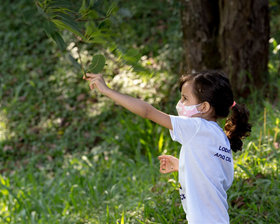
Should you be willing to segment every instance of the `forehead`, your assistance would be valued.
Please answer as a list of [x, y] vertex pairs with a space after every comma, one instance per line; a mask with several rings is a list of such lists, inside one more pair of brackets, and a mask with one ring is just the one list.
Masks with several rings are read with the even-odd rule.
[[190, 81], [188, 81], [184, 83], [182, 87], [181, 94], [184, 95], [189, 96], [193, 96], [192, 89], [192, 82]]

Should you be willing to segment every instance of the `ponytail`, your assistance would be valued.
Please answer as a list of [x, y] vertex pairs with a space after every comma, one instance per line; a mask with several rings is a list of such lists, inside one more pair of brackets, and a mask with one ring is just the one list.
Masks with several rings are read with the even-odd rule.
[[239, 151], [237, 150], [242, 150], [242, 139], [250, 135], [251, 129], [251, 123], [250, 125], [248, 121], [249, 119], [249, 112], [244, 105], [235, 104], [231, 109], [231, 113], [230, 117], [227, 118], [226, 123], [224, 129], [227, 136], [230, 142], [231, 148], [234, 152]]

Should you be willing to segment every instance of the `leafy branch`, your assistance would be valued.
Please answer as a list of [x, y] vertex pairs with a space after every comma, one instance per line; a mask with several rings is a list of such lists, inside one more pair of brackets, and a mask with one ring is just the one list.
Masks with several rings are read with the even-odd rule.
[[125, 52], [119, 48], [113, 39], [114, 33], [112, 30], [110, 20], [111, 16], [115, 14], [118, 10], [117, 6], [115, 2], [112, 3], [105, 12], [100, 11], [93, 0], [81, 0], [82, 4], [78, 6], [77, 1], [55, 0], [35, 0], [35, 3], [39, 12], [45, 19], [44, 28], [48, 36], [54, 40], [61, 51], [68, 55], [69, 58], [74, 67], [81, 71], [84, 76], [86, 72], [98, 73], [102, 71], [106, 63], [106, 59], [103, 54], [97, 54], [92, 57], [91, 63], [87, 66], [83, 65], [79, 47], [75, 44], [78, 49], [78, 53], [79, 63], [67, 50], [67, 46], [61, 34], [63, 30], [69, 31], [75, 38], [75, 43], [94, 44], [103, 46], [105, 48], [109, 48], [113, 52], [126, 64], [131, 65], [134, 69], [141, 70], [145, 70], [138, 62], [141, 56], [136, 49], [130, 49]]
[[[79, 62], [75, 59], [73, 57], [67, 50], [67, 45], [64, 40], [61, 34], [62, 30], [67, 30], [74, 35], [76, 42], [105, 44], [107, 43], [106, 39], [110, 38], [109, 34], [104, 33], [104, 30], [100, 30], [97, 25], [95, 21], [103, 21], [109, 18], [112, 13], [114, 9], [114, 5], [109, 9], [105, 17], [98, 17], [98, 12], [92, 8], [93, 4], [93, 0], [89, 2], [85, 0], [82, 1], [82, 5], [79, 7], [75, 7], [70, 1], [60, 0], [35, 0], [35, 3], [39, 12], [45, 19], [44, 28], [47, 35], [55, 41], [59, 49], [63, 52], [67, 54], [71, 62], [77, 69], [82, 71], [83, 75], [88, 71], [95, 73], [99, 73], [103, 68], [105, 64], [105, 57], [100, 54], [93, 56], [91, 64], [86, 68], [83, 64], [81, 56], [79, 47], [75, 44], [78, 49]], [[98, 41], [98, 39], [102, 40], [104, 41]]]

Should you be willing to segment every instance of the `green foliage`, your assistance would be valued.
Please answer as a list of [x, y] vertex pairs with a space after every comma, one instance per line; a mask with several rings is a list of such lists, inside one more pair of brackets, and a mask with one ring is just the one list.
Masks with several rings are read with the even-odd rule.
[[61, 51], [67, 50], [66, 49], [66, 44], [61, 36], [54, 25], [54, 24], [48, 21], [47, 20], [44, 24], [44, 28], [46, 32], [46, 34], [54, 40], [57, 44], [57, 45]]
[[[68, 44], [64, 42], [62, 31], [66, 30], [74, 35], [74, 42], [77, 48], [80, 48], [78, 41], [84, 45], [100, 45], [101, 48], [108, 49], [113, 52], [118, 56], [122, 63], [130, 65], [136, 70], [148, 71], [146, 70], [138, 62], [141, 56], [137, 49], [130, 49], [126, 51], [119, 46], [114, 38], [115, 33], [111, 25], [112, 21], [111, 17], [118, 11], [117, 2], [115, 1], [107, 1], [100, 7], [101, 1], [89, 1], [85, 0], [81, 1], [75, 1], [53, 0], [51, 1], [35, 0], [39, 13], [45, 18], [44, 25], [45, 31], [56, 43], [60, 50], [65, 51]], [[80, 49], [78, 49], [79, 58], [78, 62], [70, 55], [70, 61], [76, 69], [81, 69], [83, 74], [87, 71], [96, 72], [101, 72], [105, 64], [105, 57], [102, 55], [94, 56], [92, 59], [92, 64], [88, 64], [88, 69], [84, 68], [80, 53]], [[103, 5], [107, 6], [105, 12]]]
[[[103, 41], [98, 43], [106, 43], [106, 39], [111, 35], [103, 28], [102, 24], [107, 20], [114, 10], [112, 6], [107, 12], [105, 18], [101, 18], [96, 10], [92, 9], [94, 6], [94, 1], [82, 1], [82, 5], [78, 8], [77, 4], [71, 1], [58, 0], [46, 1], [41, 1], [37, 0], [35, 2], [40, 13], [45, 19], [44, 24], [44, 28], [46, 33], [54, 40], [61, 51], [65, 52], [67, 45], [64, 40], [61, 33], [63, 30], [67, 30], [75, 36], [75, 41], [82, 41], [86, 43], [91, 43], [95, 42], [98, 38]], [[89, 70], [95, 70], [91, 67], [97, 67], [100, 72], [105, 65], [104, 56], [103, 56], [101, 61], [94, 58], [92, 60], [95, 65], [89, 65]], [[70, 61], [78, 70], [82, 69], [82, 73], [86, 73], [80, 57], [79, 51], [78, 51], [80, 62], [78, 62], [73, 58], [71, 54], [69, 55]], [[98, 24], [93, 20], [99, 20], [103, 21], [99, 24], [99, 27], [95, 26]], [[82, 30], [86, 30], [85, 32]]]
[[101, 72], [105, 64], [105, 60], [106, 60], [104, 56], [102, 55], [94, 55], [92, 58], [92, 62], [89, 68], [89, 71], [93, 73], [97, 73]]

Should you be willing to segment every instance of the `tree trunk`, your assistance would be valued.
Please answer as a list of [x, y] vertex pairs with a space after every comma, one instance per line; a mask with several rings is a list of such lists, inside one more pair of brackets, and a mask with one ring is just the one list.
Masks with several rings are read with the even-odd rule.
[[219, 21], [219, 7], [218, 0], [197, 0], [191, 1], [187, 0], [183, 0], [182, 3], [183, 5], [181, 9], [181, 17], [183, 33], [184, 57], [184, 64], [183, 68], [185, 72], [196, 71], [207, 69], [217, 69], [221, 68], [220, 63], [220, 54], [218, 50], [218, 43]]
[[246, 95], [250, 93], [249, 84], [259, 88], [263, 86], [268, 77], [267, 70], [269, 47], [269, 23], [268, 0], [220, 0], [220, 30], [219, 45], [222, 58], [223, 70], [229, 75], [233, 88], [238, 95]]
[[184, 71], [197, 71], [207, 69], [221, 69], [230, 77], [234, 92], [238, 95], [247, 96], [250, 92], [250, 85], [259, 88], [264, 86], [268, 77], [267, 70], [269, 43], [269, 21], [268, 0], [215, 0], [211, 1], [203, 0], [196, 0], [192, 1], [186, 0], [182, 0], [181, 23], [182, 21], [184, 50], [185, 55], [184, 62]]

